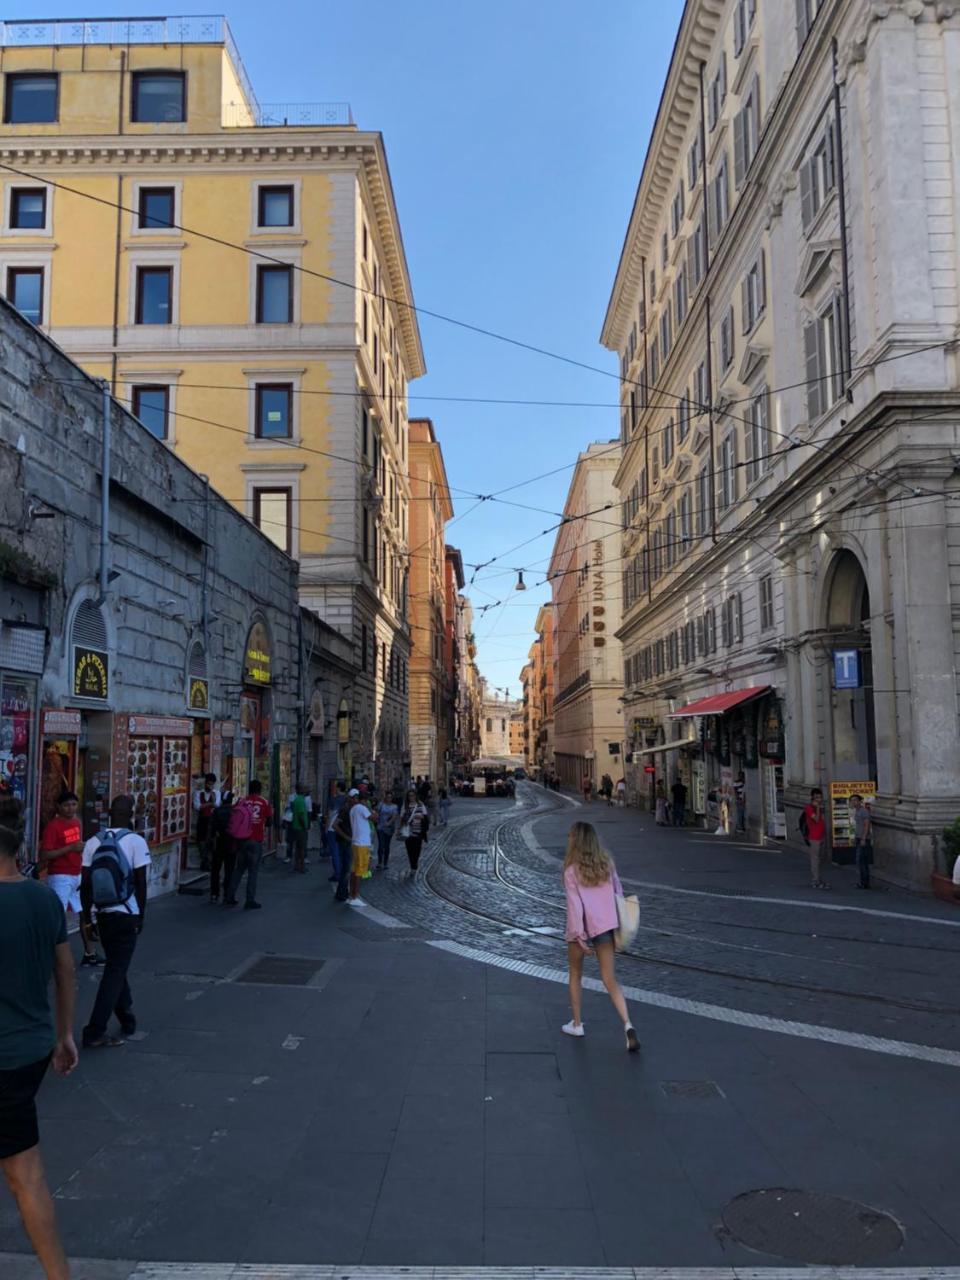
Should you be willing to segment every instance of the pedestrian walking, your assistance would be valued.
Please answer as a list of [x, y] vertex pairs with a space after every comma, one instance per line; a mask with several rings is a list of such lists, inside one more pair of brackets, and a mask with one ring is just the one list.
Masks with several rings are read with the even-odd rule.
[[828, 889], [828, 884], [822, 877], [822, 863], [823, 847], [826, 834], [826, 824], [823, 803], [823, 791], [819, 788], [813, 788], [810, 793], [810, 801], [804, 808], [800, 821], [800, 829], [809, 847], [809, 853], [812, 887], [821, 890]]
[[858, 887], [862, 889], [870, 889], [870, 867], [873, 861], [872, 832], [872, 821], [870, 811], [861, 795], [852, 796], [853, 807], [855, 860], [859, 875]]
[[399, 823], [399, 807], [392, 798], [385, 796], [377, 808], [378, 843], [377, 864], [378, 869], [387, 869], [389, 862], [390, 846]]
[[123, 1040], [109, 1034], [107, 1029], [111, 1015], [117, 1016], [123, 1036], [133, 1035], [137, 1027], [128, 973], [145, 920], [147, 900], [147, 871], [151, 863], [149, 849], [143, 837], [132, 831], [133, 801], [127, 794], [114, 797], [110, 807], [110, 826], [86, 842], [82, 855], [81, 899], [84, 919], [89, 926], [94, 912], [105, 963], [94, 1005], [82, 1034], [84, 1049], [119, 1046]]
[[584, 798], [584, 803], [588, 804], [592, 803], [592, 798], [593, 784], [591, 776], [586, 773], [582, 776], [581, 788]]
[[687, 788], [678, 774], [671, 788], [672, 808], [672, 823], [674, 827], [683, 827], [685, 823], [685, 813], [687, 794]]
[[612, 858], [601, 846], [595, 829], [590, 823], [576, 822], [570, 829], [563, 871], [567, 918], [565, 937], [568, 947], [569, 990], [573, 1018], [561, 1028], [566, 1035], [583, 1038], [585, 1031], [582, 1016], [582, 982], [584, 961], [587, 955], [596, 955], [603, 984], [622, 1022], [627, 1050], [634, 1053], [640, 1047], [615, 970], [615, 931], [620, 927], [616, 899], [623, 896], [623, 889]]
[[440, 788], [438, 804], [439, 812], [439, 825], [446, 827], [448, 825], [450, 805], [450, 798], [447, 788]]
[[407, 794], [405, 805], [400, 818], [400, 836], [404, 840], [409, 864], [409, 875], [415, 875], [418, 867], [422, 846], [427, 840], [430, 819], [428, 809], [418, 797], [415, 790], [411, 789]]
[[210, 823], [214, 812], [220, 801], [220, 793], [216, 787], [216, 775], [208, 772], [204, 777], [204, 786], [194, 791], [192, 800], [193, 810], [196, 816], [196, 843], [201, 855], [201, 864], [204, 868], [209, 865], [211, 848]]
[[346, 799], [346, 788], [343, 782], [338, 781], [330, 799], [324, 823], [324, 842], [328, 856], [331, 858], [332, 870], [329, 881], [339, 881], [340, 865], [338, 837], [334, 828], [339, 811], [344, 806]]
[[616, 786], [617, 798], [617, 803], [619, 807], [625, 807], [626, 803], [626, 781], [624, 777], [621, 777], [618, 781]]
[[736, 814], [736, 830], [740, 832], [746, 832], [747, 826], [746, 791], [745, 774], [741, 769], [733, 785]]
[[359, 798], [359, 791], [352, 789], [344, 798], [344, 803], [332, 813], [332, 828], [337, 844], [337, 885], [335, 893], [336, 901], [347, 902], [350, 895], [350, 882], [352, 867], [352, 826], [350, 814], [355, 802], [354, 797]]
[[348, 904], [354, 907], [365, 907], [366, 903], [359, 895], [360, 881], [366, 877], [369, 871], [371, 844], [371, 813], [357, 789], [352, 789], [348, 794], [352, 802], [349, 812], [351, 839], [351, 866]]
[[81, 824], [77, 815], [79, 803], [76, 795], [69, 791], [61, 794], [57, 803], [57, 815], [47, 823], [42, 832], [38, 853], [39, 866], [46, 870], [46, 884], [56, 894], [65, 912], [71, 911], [80, 917], [80, 931], [83, 948], [82, 966], [96, 966], [102, 962], [97, 953], [89, 926], [83, 922], [80, 899], [83, 841]]
[[221, 793], [220, 801], [211, 819], [210, 830], [211, 846], [210, 903], [218, 903], [221, 899], [221, 876], [222, 878], [222, 899], [225, 905], [230, 896], [229, 890], [235, 868], [236, 860], [235, 842], [228, 829], [233, 805], [233, 792], [228, 789]]
[[236, 864], [230, 887], [227, 905], [233, 906], [238, 904], [237, 893], [243, 874], [247, 876], [244, 910], [260, 910], [262, 905], [256, 898], [259, 868], [263, 854], [266, 824], [273, 816], [272, 806], [262, 795], [262, 785], [257, 778], [249, 783], [247, 796], [236, 801], [230, 821], [229, 832], [235, 840], [236, 854]]
[[307, 844], [308, 840], [310, 816], [307, 801], [307, 788], [301, 783], [297, 783], [295, 793], [291, 801], [291, 829], [293, 833], [293, 848], [294, 870], [300, 873], [306, 873]]
[[[19, 801], [8, 793], [0, 797], [0, 1166], [47, 1280], [69, 1280], [70, 1268], [58, 1233], [54, 1205], [45, 1176], [39, 1144], [39, 1130], [35, 1098], [50, 1064], [59, 1076], [67, 1076], [77, 1066], [78, 1055], [73, 1036], [75, 974], [63, 907], [57, 894], [41, 882], [21, 876], [17, 863], [23, 839], [22, 811]], [[48, 990], [51, 975], [56, 985], [56, 1026], [51, 1013]]]
[[662, 779], [659, 779], [656, 784], [655, 791], [655, 799], [656, 803], [655, 816], [655, 821], [658, 826], [664, 826], [668, 825], [668, 803], [665, 785]]
[[613, 800], [613, 781], [609, 774], [604, 774], [601, 780], [601, 792], [606, 800], [608, 807], [612, 806]]

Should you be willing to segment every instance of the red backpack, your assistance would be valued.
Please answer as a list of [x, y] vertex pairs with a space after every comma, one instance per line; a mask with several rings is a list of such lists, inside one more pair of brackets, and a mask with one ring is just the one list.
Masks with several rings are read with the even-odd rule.
[[227, 830], [229, 835], [236, 840], [249, 840], [252, 834], [255, 812], [251, 803], [246, 799], [241, 799], [233, 807], [229, 820]]

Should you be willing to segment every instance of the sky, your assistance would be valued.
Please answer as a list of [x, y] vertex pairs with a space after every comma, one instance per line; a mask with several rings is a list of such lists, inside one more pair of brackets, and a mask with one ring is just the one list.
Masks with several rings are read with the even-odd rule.
[[[680, 0], [486, 0], [473, 6], [444, 0], [375, 0], [347, 3], [236, 0], [224, 9], [260, 103], [348, 101], [358, 126], [384, 134], [416, 304], [594, 366], [612, 376], [580, 369], [426, 317], [419, 319], [428, 374], [410, 385], [409, 413], [432, 418], [443, 452], [456, 514], [446, 539], [462, 551], [475, 617], [479, 667], [491, 684], [516, 696], [539, 605], [551, 595], [543, 580], [555, 535], [537, 536], [558, 520], [577, 453], [590, 442], [618, 436], [616, 358], [599, 345], [599, 335], [683, 5]], [[478, 505], [467, 494], [490, 494], [549, 471], [555, 473], [503, 496], [545, 510], [529, 511], [491, 501]], [[97, 1], [99, 17], [156, 15], [157, 4]], [[588, 402], [589, 408], [446, 402], [432, 397]], [[36, 17], [37, 0], [6, 0], [3, 19]], [[80, 10], [53, 2], [43, 16], [79, 16]], [[529, 589], [514, 591], [520, 566]], [[503, 553], [501, 561], [473, 570]]]

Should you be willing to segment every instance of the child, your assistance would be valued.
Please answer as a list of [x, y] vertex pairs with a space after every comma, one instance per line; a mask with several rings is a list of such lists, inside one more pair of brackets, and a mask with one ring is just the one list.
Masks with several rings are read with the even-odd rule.
[[639, 1048], [639, 1040], [630, 1020], [625, 1000], [615, 974], [615, 952], [614, 935], [619, 925], [616, 896], [624, 894], [613, 860], [601, 847], [594, 827], [590, 823], [576, 822], [570, 829], [563, 873], [567, 910], [566, 940], [568, 945], [569, 985], [573, 1018], [561, 1028], [566, 1035], [584, 1037], [585, 1031], [581, 1018], [583, 964], [585, 956], [596, 953], [603, 983], [623, 1023], [627, 1050], [635, 1053]]

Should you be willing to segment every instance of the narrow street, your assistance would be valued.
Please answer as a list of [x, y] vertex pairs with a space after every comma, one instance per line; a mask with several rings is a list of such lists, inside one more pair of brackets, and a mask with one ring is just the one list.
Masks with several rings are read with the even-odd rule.
[[[74, 1078], [46, 1083], [40, 1099], [46, 1159], [65, 1239], [85, 1280], [118, 1280], [148, 1262], [230, 1264], [564, 1266], [569, 1274], [615, 1266], [727, 1268], [821, 1264], [924, 1268], [956, 1264], [959, 1248], [953, 1190], [937, 1172], [936, 1157], [960, 1066], [955, 983], [960, 934], [950, 911], [898, 891], [857, 896], [848, 871], [835, 868], [830, 896], [805, 890], [801, 866], [783, 852], [738, 848], [698, 833], [656, 829], [644, 816], [592, 806], [590, 814], [642, 899], [642, 929], [619, 967], [644, 1047], [638, 1059], [628, 1056], [605, 994], [587, 992], [583, 1042], [559, 1034], [567, 1013], [558, 854], [575, 808], [570, 801], [524, 783], [516, 801], [462, 800], [427, 846], [417, 881], [406, 880], [402, 849], [366, 888], [367, 912], [334, 904], [322, 860], [302, 878], [271, 861], [264, 872], [261, 914], [226, 913], [200, 897], [177, 896], [155, 903], [133, 967], [140, 1032], [120, 1050], [85, 1054]], [[744, 1193], [780, 1187], [809, 1195], [793, 1235], [777, 1225], [775, 1206], [752, 1213], [742, 1229], [730, 1204]], [[38, 1276], [9, 1200], [0, 1205], [0, 1273], [8, 1280]], [[828, 1219], [834, 1196], [882, 1215], [870, 1230]], [[80, 1013], [89, 1006], [97, 976], [80, 972]]]

